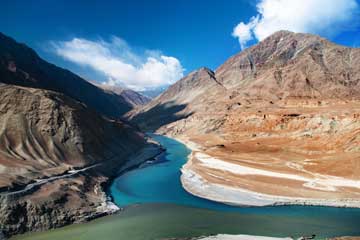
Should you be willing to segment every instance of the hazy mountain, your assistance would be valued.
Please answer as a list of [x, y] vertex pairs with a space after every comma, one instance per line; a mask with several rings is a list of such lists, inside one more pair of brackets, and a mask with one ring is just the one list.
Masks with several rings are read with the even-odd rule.
[[152, 88], [140, 91], [137, 91], [140, 93], [145, 96], [149, 97], [150, 98], [154, 98], [158, 96], [168, 88], [168, 86], [162, 86], [160, 87]]
[[109, 93], [109, 94], [114, 93], [122, 97], [123, 99], [134, 107], [144, 105], [150, 102], [151, 98], [150, 98], [139, 93], [133, 90], [116, 86], [112, 86], [101, 84], [99, 84], [95, 83], [96, 86], [103, 89]]

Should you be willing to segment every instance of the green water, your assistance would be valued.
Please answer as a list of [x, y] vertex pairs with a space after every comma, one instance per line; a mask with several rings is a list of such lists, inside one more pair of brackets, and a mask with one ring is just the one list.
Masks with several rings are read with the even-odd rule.
[[[283, 237], [284, 236], [299, 236], [303, 234], [316, 234], [320, 237], [333, 236], [353, 232], [359, 225], [355, 222], [343, 222], [343, 219], [325, 219], [320, 216], [315, 216], [310, 219], [303, 217], [290, 218], [279, 215], [241, 214], [229, 212], [221, 212], [210, 210], [167, 204], [144, 204], [136, 206], [131, 206], [124, 211], [118, 214], [97, 219], [88, 223], [71, 225], [66, 227], [41, 233], [35, 233], [16, 237], [13, 239], [31, 240], [29, 239], [46, 240], [98, 240], [102, 239], [111, 240], [129, 239], [134, 240], [138, 240], [159, 239], [173, 237], [183, 237], [209, 235], [219, 233], [240, 234], [252, 234]], [[323, 234], [318, 234], [318, 229], [322, 229]]]
[[139, 168], [128, 172], [116, 178], [109, 190], [117, 205], [125, 207], [125, 210], [115, 215], [101, 218], [86, 224], [73, 225], [66, 227], [41, 233], [30, 234], [16, 237], [15, 239], [55, 239], [80, 240], [103, 239], [107, 240], [118, 239], [145, 239], [157, 239], [173, 237], [185, 237], [206, 235], [222, 233], [235, 234], [245, 234], [284, 237], [316, 234], [320, 238], [339, 236], [360, 235], [360, 209], [292, 206], [242, 208], [229, 206], [195, 197], [183, 190], [179, 181], [180, 173], [179, 169], [184, 163], [190, 151], [182, 144], [172, 139], [161, 136], [154, 136], [167, 150], [166, 154], [159, 158], [156, 164], [146, 164]]

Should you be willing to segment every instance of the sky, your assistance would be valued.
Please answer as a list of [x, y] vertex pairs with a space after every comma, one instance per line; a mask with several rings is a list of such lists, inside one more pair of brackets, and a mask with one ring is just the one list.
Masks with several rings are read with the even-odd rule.
[[0, 31], [5, 34], [33, 48], [42, 58], [59, 66], [70, 70], [88, 80], [140, 90], [151, 89], [171, 84], [195, 69], [205, 66], [214, 70], [231, 56], [267, 37], [278, 30], [285, 30], [318, 34], [340, 44], [352, 47], [360, 47], [360, 0], [259, 0], [255, 1], [245, 0], [140, 0], [102, 1], [88, 0], [84, 1], [52, 0], [23, 1], [17, 0], [2, 0], [0, 12]]

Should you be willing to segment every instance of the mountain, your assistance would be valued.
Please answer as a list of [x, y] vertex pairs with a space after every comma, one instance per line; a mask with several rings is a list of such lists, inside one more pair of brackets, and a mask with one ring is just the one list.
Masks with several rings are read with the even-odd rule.
[[14, 40], [0, 33], [0, 81], [4, 83], [28, 87], [44, 89], [56, 91], [65, 94], [86, 104], [100, 113], [112, 117], [121, 117], [123, 114], [132, 109], [132, 103], [130, 103], [120, 95], [109, 93], [101, 89], [86, 81], [70, 71], [61, 68], [47, 62], [42, 59], [30, 48], [23, 44], [18, 43]]
[[150, 102], [151, 98], [150, 98], [139, 93], [130, 89], [123, 88], [116, 86], [112, 86], [101, 84], [94, 84], [99, 87], [103, 89], [110, 94], [114, 93], [120, 96], [128, 103], [133, 107], [144, 105]]
[[139, 93], [152, 99], [153, 98], [154, 98], [158, 96], [168, 88], [168, 86], [161, 86], [159, 87], [149, 88], [144, 90], [138, 91]]
[[358, 66], [360, 59], [360, 49], [356, 48], [349, 48], [337, 45], [315, 35], [287, 32], [289, 31], [279, 31], [258, 44], [232, 57], [217, 69], [216, 74], [216, 78], [228, 89], [237, 89], [241, 90], [241, 95], [256, 98], [264, 98], [277, 100], [284, 98], [313, 98], [324, 99], [343, 98], [350, 99], [354, 98], [358, 99], [360, 95], [360, 74]]
[[193, 150], [188, 162], [182, 169], [182, 184], [188, 191], [198, 196], [227, 203], [245, 205], [302, 204], [341, 206], [360, 206], [359, 197], [360, 169], [357, 161], [360, 157], [360, 49], [340, 46], [316, 35], [279, 31], [253, 46], [231, 57], [214, 72], [206, 68], [202, 68], [191, 73], [170, 87], [163, 93], [142, 108], [133, 110], [126, 114], [127, 118], [142, 128], [175, 137], [188, 144]]
[[202, 103], [214, 93], [225, 91], [224, 86], [216, 80], [214, 72], [207, 68], [204, 67], [196, 71], [194, 71], [171, 86], [163, 93], [154, 99], [148, 104], [141, 108], [129, 113], [129, 116], [132, 121], [136, 123], [145, 130], [150, 130], [186, 117], [191, 115], [193, 111], [197, 111], [203, 108]]
[[129, 103], [124, 97], [113, 92], [103, 90], [85, 81], [71, 72], [61, 69], [42, 60], [30, 49], [0, 34], [0, 232], [0, 236], [9, 236], [29, 231], [36, 231], [63, 226], [71, 223], [84, 221], [113, 212], [116, 208], [110, 206], [104, 189], [110, 178], [116, 175], [122, 168], [136, 165], [158, 154], [161, 150], [158, 144], [152, 141], [137, 129], [116, 117], [133, 107], [134, 101], [141, 101], [133, 97]]
[[[187, 116], [193, 109], [197, 112], [202, 111], [206, 112], [210, 107], [223, 112], [225, 105], [229, 105], [231, 99], [263, 100], [276, 101], [289, 101], [295, 99], [360, 99], [360, 72], [358, 66], [360, 59], [360, 48], [348, 48], [334, 44], [316, 35], [294, 33], [287, 31], [279, 31], [258, 44], [235, 55], [229, 59], [217, 69], [215, 73], [205, 67], [191, 73], [170, 87], [166, 91], [140, 110], [133, 111], [129, 116], [135, 116], [133, 121], [143, 124], [139, 118], [147, 119], [155, 109], [166, 105], [178, 106], [182, 105], [181, 111], [176, 111], [177, 114]], [[171, 118], [174, 113], [166, 114], [162, 113]], [[236, 104], [228, 107], [236, 107]]]

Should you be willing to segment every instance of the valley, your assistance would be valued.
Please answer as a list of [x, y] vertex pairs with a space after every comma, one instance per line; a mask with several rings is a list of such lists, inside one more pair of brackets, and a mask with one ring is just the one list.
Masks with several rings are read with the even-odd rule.
[[[119, 87], [101, 85], [89, 82], [74, 74], [44, 61], [31, 49], [4, 35], [0, 35], [0, 183], [0, 234], [17, 239], [61, 239], [83, 231], [82, 239], [98, 239], [101, 233], [109, 239], [117, 239], [118, 235], [135, 239], [179, 237], [198, 237], [222, 233], [259, 235], [278, 237], [316, 233], [320, 238], [359, 235], [360, 177], [360, 53], [359, 49], [340, 46], [316, 35], [278, 31], [257, 44], [231, 57], [214, 71], [204, 66], [191, 72], [152, 100], [134, 91]], [[45, 231], [75, 223], [80, 223], [111, 214], [88, 224], [67, 227], [54, 231]], [[119, 227], [119, 231], [109, 232], [110, 227]], [[133, 233], [128, 229], [139, 227], [139, 232]], [[204, 223], [203, 218], [209, 218], [209, 223]], [[191, 224], [197, 225], [197, 229], [190, 228]], [[149, 224], [149, 219], [158, 219]]]

